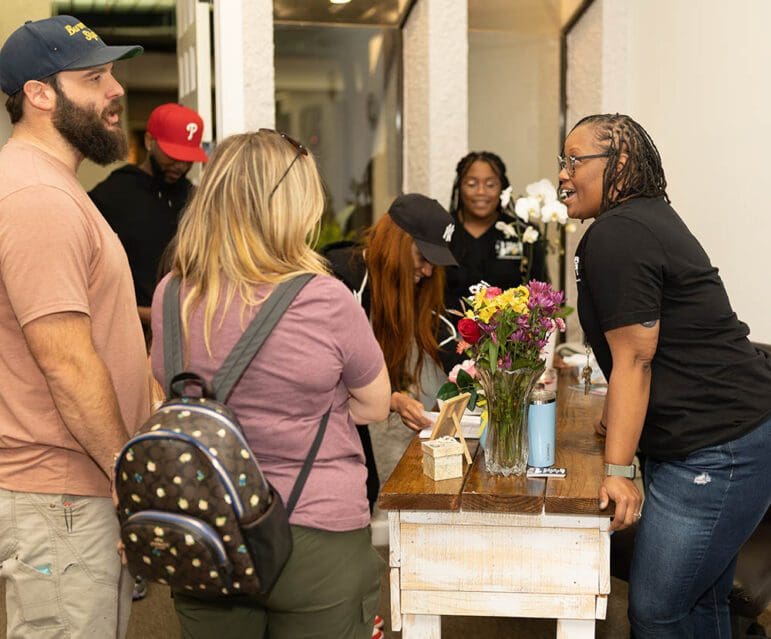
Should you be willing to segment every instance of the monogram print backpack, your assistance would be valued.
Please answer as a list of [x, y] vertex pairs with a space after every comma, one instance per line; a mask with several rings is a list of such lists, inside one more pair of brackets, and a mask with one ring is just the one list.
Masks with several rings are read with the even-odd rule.
[[[236, 595], [264, 595], [272, 589], [291, 552], [292, 542], [288, 519], [298, 499], [324, 435], [329, 412], [322, 417], [319, 429], [286, 506], [265, 478], [233, 412], [224, 404], [235, 385], [291, 302], [313, 276], [303, 275], [278, 285], [266, 301], [213, 378], [211, 386], [193, 372], [180, 372], [183, 363], [179, 325], [179, 279], [170, 279], [164, 297], [164, 355], [169, 397], [119, 453], [116, 464], [115, 480], [122, 539], [132, 575], [168, 585], [173, 589], [206, 598]], [[197, 388], [196, 395], [187, 394], [189, 387]]]

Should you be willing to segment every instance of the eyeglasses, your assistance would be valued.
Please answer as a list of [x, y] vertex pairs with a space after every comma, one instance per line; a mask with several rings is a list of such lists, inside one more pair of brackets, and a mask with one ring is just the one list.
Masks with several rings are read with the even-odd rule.
[[481, 185], [485, 191], [493, 192], [501, 189], [501, 183], [497, 180], [479, 181], [475, 179], [470, 179], [468, 180], [464, 180], [462, 184], [463, 187], [470, 190], [477, 190]]
[[576, 167], [576, 162], [585, 160], [606, 157], [610, 155], [607, 151], [606, 153], [577, 156], [570, 155], [566, 158], [560, 155], [557, 156], [560, 170], [565, 169], [570, 177], [574, 176]]
[[278, 135], [289, 143], [295, 148], [297, 152], [295, 156], [274, 186], [269, 196], [269, 201], [294, 164], [300, 156], [308, 156], [308, 149], [300, 143], [285, 133], [271, 129], [261, 128], [258, 132], [264, 132], [273, 133]]

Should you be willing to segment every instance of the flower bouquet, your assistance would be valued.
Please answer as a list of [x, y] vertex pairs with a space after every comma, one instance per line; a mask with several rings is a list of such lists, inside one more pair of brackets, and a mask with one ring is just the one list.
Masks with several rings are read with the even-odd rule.
[[564, 295], [546, 283], [533, 280], [526, 285], [504, 291], [483, 282], [472, 288], [472, 296], [464, 301], [467, 309], [463, 318], [459, 320], [458, 331], [462, 339], [458, 348], [473, 360], [476, 373], [487, 402], [487, 420], [485, 450], [485, 464], [488, 472], [505, 475], [525, 473], [527, 458], [527, 420], [529, 396], [534, 384], [545, 368], [540, 355], [550, 336], [556, 330], [565, 331], [564, 317], [570, 310], [561, 308]]

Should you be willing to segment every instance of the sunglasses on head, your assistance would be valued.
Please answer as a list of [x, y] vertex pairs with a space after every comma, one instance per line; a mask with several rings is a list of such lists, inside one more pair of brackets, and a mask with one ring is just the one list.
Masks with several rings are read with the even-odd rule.
[[258, 132], [264, 132], [276, 134], [289, 143], [296, 150], [296, 154], [271, 191], [269, 197], [269, 201], [277, 189], [292, 167], [299, 157], [308, 155], [308, 150], [299, 142], [285, 133], [276, 130], [264, 128], [260, 128]]

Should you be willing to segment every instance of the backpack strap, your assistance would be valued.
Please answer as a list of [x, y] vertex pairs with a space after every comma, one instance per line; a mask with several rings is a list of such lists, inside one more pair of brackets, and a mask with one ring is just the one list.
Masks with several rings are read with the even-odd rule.
[[163, 301], [163, 337], [164, 359], [164, 373], [165, 389], [167, 397], [173, 397], [171, 385], [173, 380], [183, 369], [183, 363], [181, 325], [179, 296], [180, 288], [180, 277], [172, 276], [169, 280], [165, 289]]
[[322, 418], [315, 438], [293, 487], [286, 505], [287, 517], [292, 513], [303, 489], [318, 451], [322, 442], [331, 410], [331, 406]]
[[[263, 303], [255, 316], [212, 379], [216, 400], [225, 403], [243, 374], [287, 309], [302, 289], [315, 275], [303, 274], [276, 286], [271, 294]], [[182, 370], [183, 365], [179, 298], [180, 280], [175, 276], [169, 280], [164, 295], [163, 317], [164, 325], [164, 359], [165, 377], [170, 392], [171, 383]], [[291, 514], [301, 494], [323, 439], [331, 410], [331, 406], [321, 419], [316, 436], [296, 480], [286, 506], [287, 516]]]
[[270, 295], [262, 304], [254, 318], [226, 358], [221, 366], [212, 379], [212, 385], [217, 401], [225, 403], [246, 369], [257, 354], [265, 341], [292, 302], [302, 289], [315, 275], [309, 274], [303, 274], [285, 282], [278, 284]]

